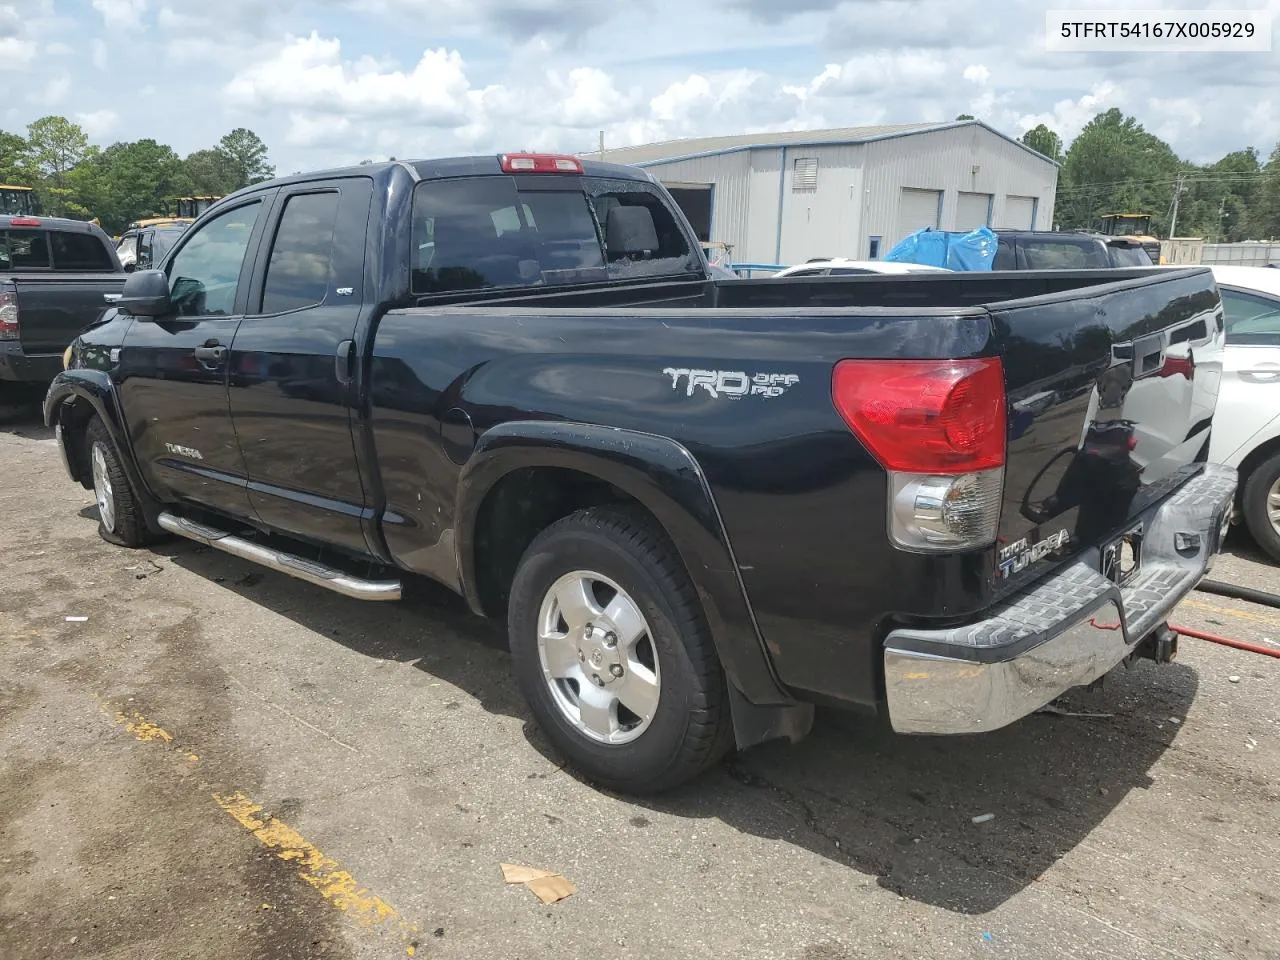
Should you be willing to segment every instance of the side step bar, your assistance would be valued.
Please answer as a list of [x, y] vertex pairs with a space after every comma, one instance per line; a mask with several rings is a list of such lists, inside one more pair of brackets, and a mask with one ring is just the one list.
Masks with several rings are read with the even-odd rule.
[[295, 555], [272, 549], [212, 527], [163, 511], [158, 518], [158, 525], [169, 532], [355, 599], [370, 601], [401, 600], [402, 587], [400, 580], [366, 580], [304, 559]]

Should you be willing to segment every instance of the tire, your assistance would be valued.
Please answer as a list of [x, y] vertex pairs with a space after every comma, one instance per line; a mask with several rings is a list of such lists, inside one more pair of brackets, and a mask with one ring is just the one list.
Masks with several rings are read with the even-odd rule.
[[1276, 562], [1280, 562], [1280, 531], [1277, 527], [1277, 522], [1272, 520], [1269, 509], [1269, 500], [1274, 493], [1280, 496], [1280, 452], [1256, 466], [1250, 473], [1244, 485], [1242, 496], [1242, 509], [1247, 527], [1257, 544]]
[[95, 414], [86, 431], [86, 456], [99, 512], [99, 535], [108, 542], [116, 545], [133, 548], [144, 546], [153, 539], [145, 523], [141, 506], [118, 457], [114, 443], [100, 417]]
[[[538, 725], [554, 746], [582, 776], [598, 784], [629, 794], [656, 794], [691, 780], [724, 756], [733, 741], [725, 679], [695, 591], [672, 545], [658, 526], [642, 512], [615, 508], [590, 508], [560, 520], [537, 536], [523, 555], [513, 581], [508, 612], [509, 638], [516, 678]], [[571, 596], [586, 582], [595, 604], [571, 610], [554, 597]], [[570, 621], [585, 618], [595, 629], [573, 628]], [[596, 708], [584, 714], [583, 703]]]

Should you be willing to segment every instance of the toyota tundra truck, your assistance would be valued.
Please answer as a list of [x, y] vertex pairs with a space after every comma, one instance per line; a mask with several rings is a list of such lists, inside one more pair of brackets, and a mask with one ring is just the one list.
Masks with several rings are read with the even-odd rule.
[[901, 734], [965, 735], [1001, 728], [1134, 659], [1170, 660], [1169, 611], [1202, 579], [1222, 544], [1237, 477], [1206, 461], [1225, 340], [1222, 305], [1208, 269], [1043, 271], [743, 280], [714, 280], [694, 234], [665, 189], [643, 170], [565, 156], [526, 153], [373, 165], [262, 182], [221, 200], [188, 229], [156, 269], [131, 273], [117, 305], [77, 338], [44, 403], [70, 478], [95, 494], [102, 537], [126, 548], [180, 536], [361, 601], [397, 601], [408, 576], [429, 577], [464, 596], [476, 614], [506, 621], [513, 668], [532, 715], [573, 768], [603, 786], [634, 793], [662, 791], [693, 778], [732, 749], [808, 733], [816, 705], [880, 711]]

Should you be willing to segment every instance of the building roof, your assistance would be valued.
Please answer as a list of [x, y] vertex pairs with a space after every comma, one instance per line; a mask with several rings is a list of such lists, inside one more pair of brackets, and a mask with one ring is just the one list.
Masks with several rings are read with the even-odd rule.
[[979, 126], [996, 136], [1015, 144], [1045, 162], [1057, 166], [1056, 162], [1014, 139], [977, 120], [888, 124], [816, 130], [765, 132], [728, 136], [678, 139], [637, 146], [580, 154], [613, 163], [640, 166], [759, 148], [853, 144], [968, 126]]

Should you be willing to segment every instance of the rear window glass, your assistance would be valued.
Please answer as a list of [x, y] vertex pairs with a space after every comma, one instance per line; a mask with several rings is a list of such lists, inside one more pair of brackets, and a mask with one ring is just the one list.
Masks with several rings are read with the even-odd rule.
[[1151, 258], [1143, 248], [1136, 246], [1131, 247], [1119, 245], [1111, 245], [1110, 248], [1114, 265], [1118, 267], [1133, 266], [1152, 266]]
[[577, 190], [520, 192], [512, 176], [423, 182], [416, 190], [414, 206], [414, 239], [413, 292], [423, 294], [605, 280], [603, 256], [594, 221], [584, 193]]
[[[599, 282], [607, 279], [695, 271], [699, 263], [664, 199], [641, 184], [591, 178], [555, 181], [549, 178], [499, 176], [423, 182], [416, 189], [414, 205], [412, 291], [418, 294]], [[613, 216], [620, 207], [630, 211]]]
[[48, 235], [52, 252], [54, 269], [65, 271], [104, 272], [113, 272], [115, 268], [107, 249], [98, 238], [90, 234], [61, 231], [50, 231]]
[[[589, 188], [597, 217], [606, 240], [606, 248], [613, 275], [618, 276], [667, 274], [687, 271], [697, 267], [691, 249], [667, 203], [658, 195], [631, 181], [591, 180]], [[638, 250], [609, 249], [610, 219], [618, 208], [638, 208], [646, 210], [652, 220], [657, 243], [653, 249]]]
[[1086, 241], [1020, 241], [1019, 248], [1029, 269], [1086, 269], [1111, 267], [1109, 261], [1099, 244]]
[[0, 268], [16, 271], [35, 269], [46, 269], [50, 267], [49, 251], [46, 232], [39, 230], [10, 230], [6, 232], [0, 232]]

